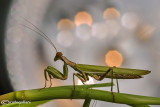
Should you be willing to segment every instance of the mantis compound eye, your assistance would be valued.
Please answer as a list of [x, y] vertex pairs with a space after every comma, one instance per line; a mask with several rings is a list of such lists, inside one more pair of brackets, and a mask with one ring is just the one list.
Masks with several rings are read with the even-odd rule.
[[54, 60], [55, 61], [59, 60], [63, 54], [61, 53], [63, 52], [57, 52], [55, 57]]

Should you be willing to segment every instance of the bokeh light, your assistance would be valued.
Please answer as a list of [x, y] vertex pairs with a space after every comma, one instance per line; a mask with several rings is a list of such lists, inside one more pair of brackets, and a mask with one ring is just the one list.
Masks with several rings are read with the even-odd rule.
[[123, 57], [121, 53], [116, 50], [110, 50], [110, 52], [109, 50], [105, 56], [105, 60], [106, 64], [110, 67], [117, 66], [115, 67], [120, 67], [123, 61]]
[[148, 24], [144, 24], [142, 25], [141, 26], [137, 28], [136, 32], [137, 36], [140, 40], [148, 40], [154, 31], [155, 29], [156, 28]]
[[104, 11], [103, 16], [103, 18], [106, 19], [118, 19], [120, 17], [120, 13], [117, 9], [113, 8], [108, 8]]
[[88, 24], [90, 27], [92, 23], [92, 16], [88, 13], [86, 11], [82, 11], [80, 12], [79, 12], [75, 15], [74, 20], [75, 25], [78, 26], [82, 24]]
[[131, 30], [137, 27], [138, 23], [139, 23], [139, 19], [137, 15], [134, 13], [128, 13], [130, 12], [126, 13], [122, 16], [121, 21], [122, 25], [126, 28]]
[[57, 26], [58, 30], [73, 30], [74, 26], [74, 24], [71, 20], [67, 19], [62, 19], [58, 22]]

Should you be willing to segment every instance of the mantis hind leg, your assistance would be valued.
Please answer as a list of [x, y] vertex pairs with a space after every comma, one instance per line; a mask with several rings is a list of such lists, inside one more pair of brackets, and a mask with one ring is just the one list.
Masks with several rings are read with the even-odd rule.
[[[111, 86], [111, 91], [113, 98], [113, 102], [115, 102], [115, 97], [113, 91], [113, 84]], [[113, 67], [112, 66], [111, 73], [111, 83], [113, 83]], [[118, 79], [116, 79], [117, 87], [118, 93], [120, 93], [119, 88]]]
[[118, 78], [117, 80], [116, 78], [117, 87], [118, 93], [120, 93], [119, 88]]
[[[111, 91], [113, 98], [113, 102], [115, 102], [115, 97], [113, 91], [113, 84], [111, 86]], [[111, 73], [111, 83], [113, 83], [113, 67], [112, 66]], [[116, 79], [117, 86], [118, 94], [120, 92], [119, 89], [118, 79]]]
[[112, 69], [113, 68], [109, 68], [103, 75], [99, 76], [98, 75], [89, 73], [88, 75], [99, 81], [103, 80], [108, 74]]
[[[100, 81], [101, 80], [102, 80], [107, 76], [110, 71], [111, 73], [111, 91], [113, 98], [113, 102], [115, 102], [115, 97], [113, 93], [113, 67], [111, 67], [105, 72], [107, 73], [102, 74], [104, 75], [98, 76], [95, 74], [87, 74], [89, 75], [95, 79]], [[117, 84], [118, 91], [119, 93], [119, 88]], [[117, 79], [117, 83], [118, 85], [118, 81]]]

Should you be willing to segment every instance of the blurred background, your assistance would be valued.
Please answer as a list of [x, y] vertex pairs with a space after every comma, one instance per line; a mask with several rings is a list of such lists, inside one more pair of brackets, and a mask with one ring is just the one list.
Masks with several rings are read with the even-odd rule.
[[[148, 96], [160, 97], [159, 89], [160, 91], [160, 71], [159, 73], [160, 67], [159, 65], [160, 61], [160, 21], [159, 23], [160, 15], [159, 8], [160, 1], [158, 0], [150, 1], [152, 0], [136, 0], [132, 1], [124, 0], [123, 1], [117, 0], [45, 0], [13, 0], [8, 12], [8, 16], [6, 24], [5, 35], [5, 59], [7, 72], [11, 85], [5, 84], [1, 81], [0, 85], [11, 91], [23, 90], [40, 88], [44, 87], [44, 69], [49, 65], [55, 67], [62, 72], [63, 62], [58, 61], [54, 63], [53, 59], [56, 53], [54, 49], [47, 41], [37, 34], [29, 29], [24, 27], [23, 24], [35, 30], [36, 30], [33, 26], [23, 19], [25, 18], [43, 31], [53, 42], [59, 51], [63, 52], [64, 56], [65, 56], [72, 61], [83, 64], [100, 65], [113, 66], [137, 69], [144, 69], [152, 71], [151, 74], [145, 76], [141, 79], [131, 80], [119, 80], [120, 92], [125, 93], [136, 94]], [[41, 106], [39, 107], [50, 107], [54, 106], [59, 107], [81, 107], [83, 103], [83, 100], [55, 100]], [[69, 67], [69, 77], [65, 81], [53, 79], [53, 86], [72, 85], [73, 83], [72, 76], [75, 71]], [[115, 107], [127, 107], [127, 105], [107, 103], [108, 102], [97, 101], [96, 107], [102, 107], [106, 106]], [[99, 82], [91, 79], [88, 83], [98, 83], [111, 82], [110, 78]], [[77, 85], [82, 83], [76, 78]], [[101, 88], [101, 89], [110, 91], [110, 88]], [[113, 91], [117, 91], [116, 86]], [[48, 82], [47, 86], [49, 86]], [[93, 100], [91, 104], [93, 104]], [[155, 107], [159, 106], [151, 106]]]

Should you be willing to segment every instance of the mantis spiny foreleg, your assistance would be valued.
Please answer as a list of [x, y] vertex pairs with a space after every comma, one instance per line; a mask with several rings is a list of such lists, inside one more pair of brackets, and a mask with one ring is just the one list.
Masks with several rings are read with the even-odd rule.
[[47, 72], [50, 79], [50, 88], [52, 85], [51, 79], [56, 78], [57, 79], [66, 80], [68, 77], [68, 68], [66, 63], [64, 63], [63, 68], [63, 74], [59, 71], [51, 66], [49, 66], [44, 70], [45, 80], [45, 84], [44, 89], [46, 86], [46, 81], [48, 81], [47, 76]]
[[47, 72], [45, 68], [44, 72], [45, 80], [45, 86], [41, 89], [46, 88], [46, 82], [48, 81], [47, 76]]
[[48, 74], [50, 79], [50, 86], [49, 87], [53, 86], [52, 85], [52, 80], [51, 82], [52, 76], [51, 74]]

